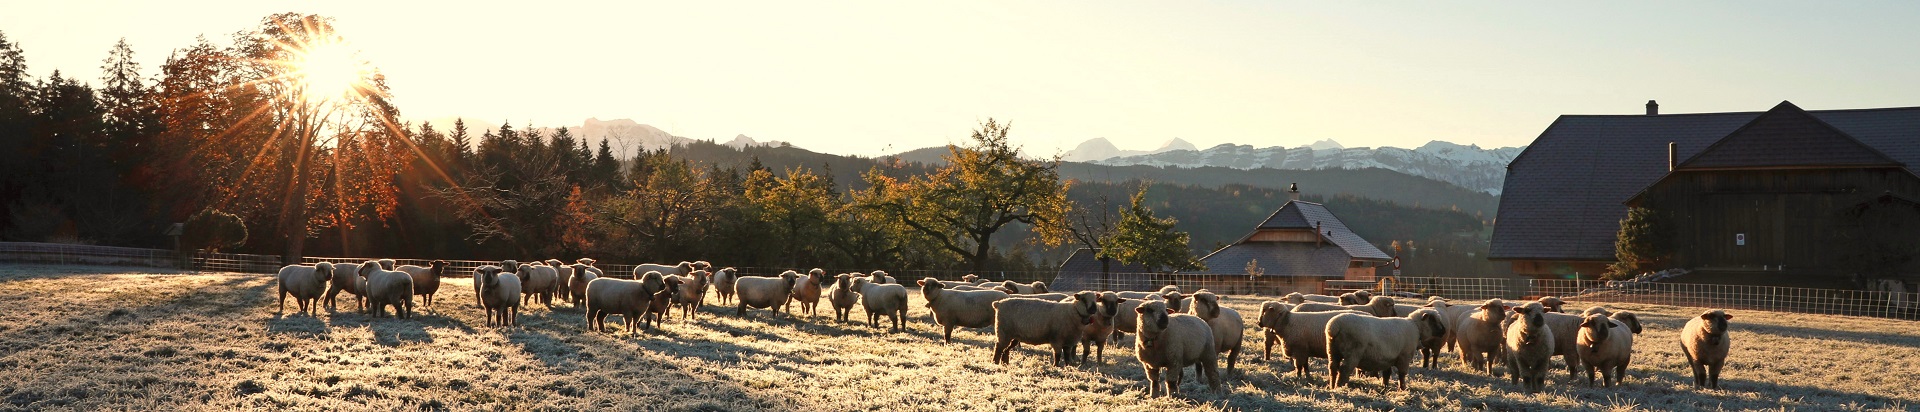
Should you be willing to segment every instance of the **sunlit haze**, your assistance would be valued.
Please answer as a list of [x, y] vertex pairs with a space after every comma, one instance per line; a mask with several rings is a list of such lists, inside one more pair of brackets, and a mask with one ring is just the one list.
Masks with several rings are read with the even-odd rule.
[[171, 50], [190, 46], [199, 34], [226, 46], [229, 33], [257, 27], [262, 17], [279, 12], [315, 13], [335, 18], [340, 34], [386, 75], [404, 117], [415, 122], [463, 117], [478, 125], [578, 126], [585, 118], [629, 118], [681, 136], [725, 141], [739, 134], [833, 153], [875, 155], [959, 141], [988, 116], [1013, 122], [1016, 141], [1038, 155], [1064, 151], [1090, 138], [1106, 137], [1123, 149], [1151, 149], [1176, 136], [1203, 148], [1222, 143], [1291, 147], [1331, 138], [1347, 146], [1418, 146], [1432, 139], [1496, 147], [1528, 144], [1559, 113], [1632, 114], [1648, 99], [1658, 99], [1667, 113], [1764, 110], [1785, 99], [1810, 109], [1920, 106], [1920, 53], [1911, 52], [1920, 36], [1920, 2], [1769, 2], [1427, 3], [1226, 1], [1220, 2], [546, 2], [429, 4], [387, 1], [269, 2], [147, 2], [19, 1], [3, 7], [0, 31], [23, 48], [34, 77], [54, 71], [98, 84], [100, 62], [117, 39], [126, 37], [151, 77]]

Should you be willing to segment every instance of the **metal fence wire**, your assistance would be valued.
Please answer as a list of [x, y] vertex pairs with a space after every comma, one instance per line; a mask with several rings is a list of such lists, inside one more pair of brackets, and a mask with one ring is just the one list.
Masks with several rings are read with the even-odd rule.
[[1920, 321], [1920, 293], [1765, 286], [1578, 280], [1529, 280], [1531, 296], [1557, 296], [1568, 302], [1612, 302], [1802, 313], [1878, 317]]

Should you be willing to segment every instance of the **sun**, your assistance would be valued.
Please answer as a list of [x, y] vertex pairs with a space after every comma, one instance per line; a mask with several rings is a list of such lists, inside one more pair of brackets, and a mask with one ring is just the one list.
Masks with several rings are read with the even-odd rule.
[[296, 55], [292, 65], [294, 72], [291, 77], [305, 99], [312, 103], [324, 103], [352, 96], [365, 85], [367, 66], [348, 45], [333, 40], [311, 43]]

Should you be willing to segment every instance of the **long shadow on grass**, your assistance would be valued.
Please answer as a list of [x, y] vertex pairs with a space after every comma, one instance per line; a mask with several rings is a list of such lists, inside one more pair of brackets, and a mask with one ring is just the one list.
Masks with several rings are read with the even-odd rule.
[[[1821, 387], [1785, 384], [1774, 382], [1733, 378], [1723, 374], [1721, 380], [1721, 391], [1755, 393], [1765, 402], [1784, 397], [1797, 398], [1812, 404], [1835, 406], [1851, 402], [1865, 404], [1870, 408], [1875, 404], [1889, 409], [1895, 401], [1911, 408], [1912, 399], [1896, 399], [1869, 393], [1840, 391]], [[1625, 383], [1629, 384], [1659, 384], [1674, 383], [1691, 386], [1693, 382], [1692, 370], [1655, 369], [1651, 370], [1633, 370], [1629, 372], [1646, 372]], [[1741, 396], [1718, 396], [1705, 389], [1694, 389], [1701, 397], [1711, 400], [1716, 407], [1741, 401]], [[1758, 409], [1779, 407], [1773, 403], [1759, 403], [1747, 405], [1725, 405], [1731, 408]]]
[[[244, 285], [261, 279], [247, 276], [236, 276], [207, 285], [198, 286], [172, 297], [136, 306], [116, 306], [122, 302], [111, 299], [101, 300], [95, 310], [73, 312], [65, 321], [53, 322], [33, 327], [12, 329], [0, 335], [0, 347], [11, 347], [15, 341], [28, 346], [51, 344], [53, 340], [83, 339], [89, 332], [105, 324], [118, 323], [133, 323], [150, 327], [159, 319], [197, 315], [217, 317], [233, 315], [237, 308], [259, 305], [273, 284], [267, 281], [253, 287]], [[36, 296], [23, 300], [30, 306], [9, 308], [15, 310], [54, 312], [54, 308], [31, 305], [60, 305], [69, 299], [58, 296]], [[96, 282], [75, 284], [63, 289], [69, 291], [88, 290], [98, 287], [97, 283], [111, 283], [124, 288], [126, 279], [90, 279]], [[29, 277], [40, 279], [80, 278], [102, 276], [97, 273], [65, 273], [54, 275], [35, 275]]]

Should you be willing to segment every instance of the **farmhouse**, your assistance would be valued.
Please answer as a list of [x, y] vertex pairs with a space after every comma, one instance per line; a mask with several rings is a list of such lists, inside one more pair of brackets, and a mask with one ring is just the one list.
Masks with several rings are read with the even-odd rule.
[[1661, 115], [1656, 102], [1648, 101], [1646, 115], [1562, 115], [1510, 163], [1488, 258], [1511, 263], [1514, 274], [1547, 278], [1595, 278], [1613, 261], [1620, 224], [1630, 207], [1643, 207], [1660, 217], [1654, 221], [1669, 234], [1670, 258], [1665, 266], [1690, 269], [1715, 282], [1832, 287], [1864, 287], [1901, 279], [1911, 282], [1920, 269], [1920, 180], [1909, 167], [1920, 162], [1920, 107], [1807, 111], [1785, 101], [1765, 112], [1714, 113]]
[[[1286, 293], [1291, 292], [1320, 293], [1326, 280], [1373, 280], [1375, 269], [1393, 261], [1391, 257], [1352, 231], [1322, 204], [1299, 200], [1299, 189], [1295, 187], [1288, 190], [1290, 200], [1238, 241], [1211, 253], [1201, 259], [1208, 269], [1181, 274], [1217, 276], [1222, 283], [1235, 281], [1251, 283], [1251, 288], [1262, 293]], [[1250, 273], [1249, 264], [1254, 265], [1257, 276]]]

